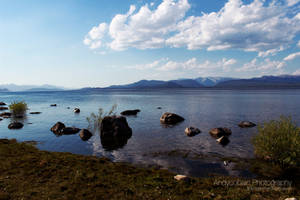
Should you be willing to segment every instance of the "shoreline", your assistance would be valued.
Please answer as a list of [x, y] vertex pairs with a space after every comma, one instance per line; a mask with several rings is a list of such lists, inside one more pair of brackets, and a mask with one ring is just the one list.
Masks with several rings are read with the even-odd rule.
[[[126, 163], [118, 163], [112, 162], [106, 158], [100, 158], [93, 156], [86, 156], [60, 152], [51, 152], [39, 150], [31, 144], [20, 143], [15, 140], [0, 139], [0, 199], [70, 199], [204, 199], [279, 199], [284, 199], [290, 197], [300, 197], [300, 193], [296, 186], [291, 182], [280, 182], [276, 181], [266, 185], [266, 180], [250, 179], [227, 176], [216, 176], [205, 178], [198, 178], [190, 177], [188, 181], [178, 181], [174, 179], [175, 174], [170, 171], [152, 168], [142, 168]], [[278, 187], [281, 183], [288, 184], [283, 186]], [[287, 185], [291, 184], [292, 188]]]

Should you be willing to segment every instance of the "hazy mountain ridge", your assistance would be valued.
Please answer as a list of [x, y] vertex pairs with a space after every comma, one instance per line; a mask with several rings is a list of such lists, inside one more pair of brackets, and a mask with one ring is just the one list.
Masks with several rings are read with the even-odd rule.
[[3, 84], [1, 85], [0, 86], [0, 90], [3, 89], [8, 89], [6, 90], [14, 92], [23, 91], [51, 91], [66, 90], [62, 87], [60, 87], [46, 84], [37, 86], [38, 85], [25, 85], [7, 84]]

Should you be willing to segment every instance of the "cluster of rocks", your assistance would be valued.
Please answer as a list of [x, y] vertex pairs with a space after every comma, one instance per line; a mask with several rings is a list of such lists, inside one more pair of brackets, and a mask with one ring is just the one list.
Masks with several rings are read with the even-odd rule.
[[59, 136], [63, 135], [78, 134], [76, 133], [80, 132], [79, 135], [82, 140], [87, 141], [92, 135], [92, 134], [89, 130], [85, 129], [81, 129], [73, 127], [66, 127], [64, 123], [60, 122], [57, 122], [55, 125], [54, 124], [50, 130], [56, 135]]
[[8, 107], [6, 107], [6, 103], [2, 102], [0, 102], [0, 111], [7, 110], [8, 110]]

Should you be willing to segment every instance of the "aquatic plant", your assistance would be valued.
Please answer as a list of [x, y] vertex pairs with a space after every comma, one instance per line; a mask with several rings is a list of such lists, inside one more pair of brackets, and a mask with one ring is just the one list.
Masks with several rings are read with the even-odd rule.
[[279, 164], [283, 167], [294, 166], [300, 166], [300, 130], [290, 117], [281, 116], [279, 120], [272, 120], [263, 124], [258, 126], [258, 135], [254, 136], [252, 141], [255, 149], [255, 154], [259, 157]]
[[95, 131], [98, 127], [99, 128], [104, 117], [107, 116], [115, 115], [116, 113], [115, 111], [117, 107], [117, 104], [114, 104], [108, 112], [105, 112], [103, 108], [99, 108], [98, 111], [98, 113], [91, 113], [89, 118], [88, 116], [87, 118], [87, 122], [88, 120], [89, 125], [88, 129], [93, 130]]
[[27, 110], [28, 110], [27, 104], [23, 101], [16, 101], [12, 102], [9, 106], [9, 108], [11, 112], [14, 116], [21, 116], [21, 117], [25, 115]]

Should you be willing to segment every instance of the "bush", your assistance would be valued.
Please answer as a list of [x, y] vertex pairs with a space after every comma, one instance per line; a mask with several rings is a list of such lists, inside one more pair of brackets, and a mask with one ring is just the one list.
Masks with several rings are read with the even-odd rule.
[[9, 106], [10, 111], [11, 111], [14, 116], [21, 116], [25, 115], [27, 110], [28, 110], [27, 104], [23, 101], [19, 101], [19, 102], [16, 101], [12, 103]]
[[290, 117], [281, 116], [279, 120], [273, 120], [264, 124], [263, 126], [259, 125], [258, 128], [258, 134], [253, 138], [253, 142], [255, 153], [257, 156], [274, 162], [279, 164], [283, 167], [292, 166], [300, 166], [300, 130], [297, 126], [291, 119]]
[[115, 112], [115, 111], [117, 107], [117, 106], [115, 103], [110, 110], [108, 112], [104, 113], [104, 110], [101, 108], [99, 108], [98, 113], [99, 114], [91, 113], [90, 117], [87, 117], [87, 120], [89, 124], [89, 128], [88, 129], [95, 131], [96, 129], [100, 127], [102, 121], [105, 116], [109, 116], [117, 114]]

